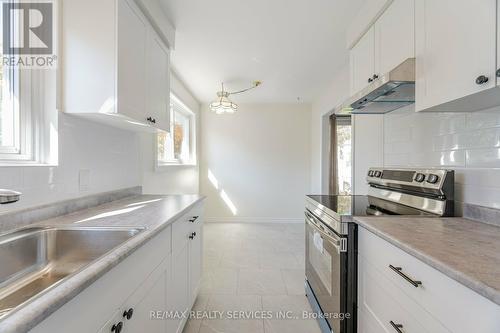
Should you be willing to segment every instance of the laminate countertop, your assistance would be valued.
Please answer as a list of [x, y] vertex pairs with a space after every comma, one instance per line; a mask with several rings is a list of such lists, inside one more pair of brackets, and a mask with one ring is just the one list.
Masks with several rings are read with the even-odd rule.
[[462, 218], [383, 217], [355, 217], [354, 221], [359, 225], [453, 279], [499, 305], [500, 305], [500, 227]]
[[28, 226], [55, 226], [126, 227], [146, 227], [143, 231], [112, 250], [103, 256], [53, 287], [30, 300], [25, 304], [18, 307], [0, 320], [0, 332], [27, 332], [81, 292], [99, 278], [126, 258], [141, 246], [184, 214], [196, 204], [205, 198], [199, 195], [175, 195], [169, 196], [147, 195], [135, 195], [94, 207], [42, 221]]

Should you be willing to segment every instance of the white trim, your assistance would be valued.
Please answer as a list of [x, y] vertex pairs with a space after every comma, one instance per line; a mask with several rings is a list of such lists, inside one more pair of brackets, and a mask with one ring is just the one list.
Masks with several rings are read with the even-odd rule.
[[175, 120], [175, 112], [185, 115], [189, 120], [189, 160], [183, 161], [179, 159], [175, 159], [167, 161], [160, 161], [158, 155], [158, 139], [154, 139], [155, 171], [165, 171], [172, 167], [193, 167], [197, 166], [197, 124], [196, 113], [172, 92], [170, 94], [171, 105], [175, 104], [180, 107], [175, 110], [171, 107], [170, 126], [170, 130], [169, 134], [173, 136], [173, 128]]
[[295, 224], [304, 223], [304, 218], [283, 218], [261, 217], [205, 217], [204, 221], [207, 223], [275, 223], [279, 224], [286, 223], [293, 223]]

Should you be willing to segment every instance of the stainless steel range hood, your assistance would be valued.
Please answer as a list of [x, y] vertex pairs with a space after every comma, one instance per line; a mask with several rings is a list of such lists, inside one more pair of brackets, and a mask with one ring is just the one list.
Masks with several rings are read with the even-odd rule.
[[391, 71], [381, 76], [361, 91], [350, 98], [343, 104], [341, 113], [364, 114], [380, 114], [390, 112], [415, 102], [415, 58], [409, 58]]

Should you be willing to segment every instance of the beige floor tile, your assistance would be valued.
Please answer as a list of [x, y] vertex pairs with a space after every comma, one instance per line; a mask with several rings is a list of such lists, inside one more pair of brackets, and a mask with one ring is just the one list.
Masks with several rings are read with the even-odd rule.
[[261, 253], [261, 267], [264, 269], [300, 269], [301, 265], [297, 258], [293, 253], [285, 252], [272, 252], [268, 253]]
[[264, 333], [264, 324], [263, 320], [203, 320], [200, 328], [199, 333]]
[[[189, 320], [183, 333], [295, 333], [320, 333], [316, 320], [302, 319], [302, 311], [312, 311], [304, 293], [304, 265], [305, 259], [304, 234], [304, 224], [289, 224], [211, 223], [204, 226], [204, 274], [201, 292], [203, 293], [197, 300], [195, 309], [211, 311], [226, 311], [226, 317], [215, 319]], [[270, 319], [227, 319], [227, 311], [231, 311], [233, 315], [240, 311], [243, 315], [268, 310], [276, 315]], [[276, 317], [279, 311], [286, 312], [290, 310], [294, 319], [280, 319]]]
[[260, 313], [262, 309], [262, 303], [261, 296], [255, 295], [212, 295], [207, 305], [207, 311], [222, 313], [221, 317], [217, 319], [204, 319], [201, 325], [200, 332], [208, 333], [209, 332], [235, 332], [263, 332], [263, 319], [253, 319], [257, 311]]
[[266, 295], [262, 296], [263, 310], [267, 310], [275, 312], [282, 311], [288, 311], [292, 312], [296, 316], [303, 317], [303, 311], [312, 312], [312, 309], [305, 295]]
[[255, 295], [275, 295], [286, 294], [286, 289], [279, 269], [241, 269], [238, 278], [238, 294], [242, 295], [246, 294]]
[[262, 310], [262, 297], [259, 295], [212, 295], [209, 300], [207, 304], [207, 310], [212, 311], [253, 311]]
[[305, 277], [305, 271], [302, 269], [296, 269], [290, 270], [286, 269], [282, 270], [282, 274], [286, 289], [288, 295], [301, 295], [301, 296], [305, 295], [305, 289], [304, 285]]
[[252, 251], [239, 251], [235, 252], [229, 252], [224, 254], [221, 259], [219, 266], [222, 268], [260, 268], [260, 254], [256, 252]]
[[229, 268], [218, 268], [211, 270], [205, 270], [203, 273], [201, 285], [200, 293], [205, 294], [236, 294], [237, 289], [238, 277], [238, 270]]
[[306, 319], [308, 320], [269, 320], [265, 319], [264, 322], [264, 333], [282, 333], [284, 332], [289, 333], [321, 333], [320, 328], [316, 320]]
[[199, 333], [202, 321], [200, 320], [193, 319], [189, 319], [185, 325], [183, 331], [183, 333]]

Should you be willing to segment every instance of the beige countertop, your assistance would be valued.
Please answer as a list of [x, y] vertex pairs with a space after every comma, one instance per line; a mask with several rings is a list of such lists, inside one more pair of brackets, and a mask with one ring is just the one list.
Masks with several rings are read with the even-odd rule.
[[411, 217], [357, 217], [354, 219], [357, 224], [401, 249], [483, 296], [500, 305], [500, 227], [462, 218], [433, 218]]
[[53, 287], [30, 300], [25, 304], [17, 308], [0, 320], [0, 332], [27, 332], [77, 295], [96, 280], [122, 261], [142, 245], [181, 216], [198, 202], [202, 201], [205, 197], [198, 195], [176, 195], [168, 196], [146, 195], [136, 195], [72, 213], [53, 218], [30, 225], [65, 226], [85, 226], [102, 227], [119, 226], [146, 227], [144, 231], [126, 241], [103, 256]]

